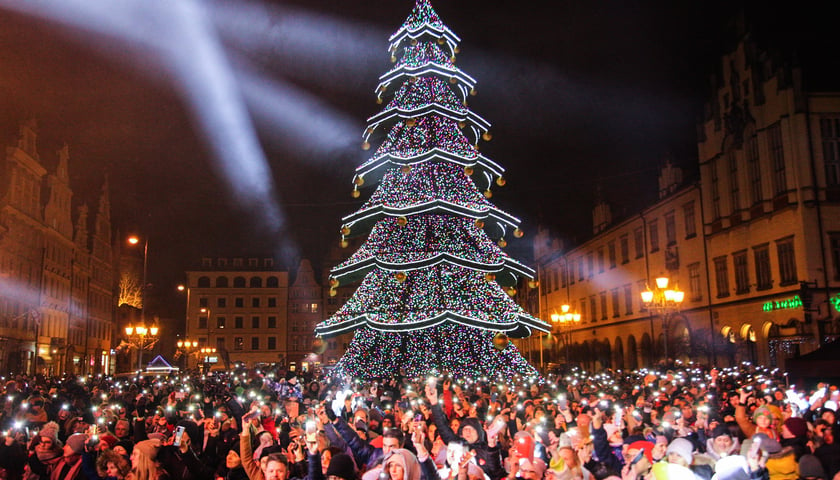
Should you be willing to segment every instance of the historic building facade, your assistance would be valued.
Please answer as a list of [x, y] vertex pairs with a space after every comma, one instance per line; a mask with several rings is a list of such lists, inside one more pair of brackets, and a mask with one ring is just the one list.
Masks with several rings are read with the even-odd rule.
[[[727, 364], [750, 361], [782, 366], [785, 358], [812, 350], [837, 336], [840, 293], [840, 92], [809, 92], [799, 69], [760, 52], [747, 39], [722, 59], [722, 68], [699, 128], [698, 148], [700, 183], [682, 188], [672, 168], [666, 166], [660, 179], [660, 201], [636, 215], [613, 223], [605, 205], [595, 205], [593, 238], [567, 249], [543, 231], [535, 240], [535, 254], [540, 270], [540, 313], [546, 320], [565, 303], [583, 315], [580, 324], [555, 326], [554, 339], [542, 342], [544, 356], [562, 357], [571, 334], [571, 357], [591, 366], [637, 367], [661, 360], [667, 347], [669, 357]], [[640, 293], [664, 273], [687, 294], [678, 312], [644, 311]]]
[[[276, 266], [273, 257], [204, 257], [198, 270], [186, 271], [187, 281], [186, 340], [198, 342], [196, 347], [182, 348], [181, 354], [186, 356], [185, 366], [192, 368], [202, 362], [211, 368], [231, 368], [238, 362], [250, 367], [260, 364], [287, 364], [289, 348], [287, 342], [290, 297], [289, 274]], [[208, 348], [216, 350], [209, 352], [201, 350]]]
[[[115, 274], [107, 181], [99, 201], [92, 236], [88, 232], [88, 207], [80, 205], [75, 226], [72, 217], [72, 192], [69, 182], [70, 149], [65, 145], [51, 158], [42, 160], [38, 150], [36, 122], [30, 121], [21, 124], [16, 142], [7, 148], [0, 172], [0, 313], [0, 371], [50, 374], [107, 372], [109, 368], [115, 301]], [[45, 167], [47, 163], [55, 166], [52, 170]]]

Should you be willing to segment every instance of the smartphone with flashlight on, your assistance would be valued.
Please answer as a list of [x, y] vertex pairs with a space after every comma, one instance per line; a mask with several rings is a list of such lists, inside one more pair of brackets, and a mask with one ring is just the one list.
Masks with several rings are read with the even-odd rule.
[[631, 461], [629, 465], [631, 467], [637, 464], [644, 456], [644, 449], [642, 448]]
[[178, 447], [180, 447], [183, 435], [185, 431], [185, 427], [183, 426], [178, 426], [175, 430], [174, 437], [173, 446]]

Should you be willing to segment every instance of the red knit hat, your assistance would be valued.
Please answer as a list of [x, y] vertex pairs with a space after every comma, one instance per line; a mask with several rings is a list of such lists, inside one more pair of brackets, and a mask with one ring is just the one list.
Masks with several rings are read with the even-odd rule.
[[809, 430], [807, 422], [805, 419], [797, 417], [791, 417], [784, 422], [784, 426], [787, 427], [788, 431], [796, 437], [806, 437]]
[[652, 465], [653, 463], [652, 451], [655, 446], [652, 442], [648, 441], [639, 440], [632, 443], [628, 445], [628, 450], [643, 450], [645, 456]]

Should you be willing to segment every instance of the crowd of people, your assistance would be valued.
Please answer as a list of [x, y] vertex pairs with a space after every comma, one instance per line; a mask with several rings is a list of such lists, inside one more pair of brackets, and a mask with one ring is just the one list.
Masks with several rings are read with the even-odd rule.
[[540, 378], [452, 379], [444, 375], [422, 378], [396, 378], [366, 381], [283, 372], [244, 371], [209, 375], [51, 378], [6, 378], [0, 415], [0, 480], [503, 480], [752, 480], [840, 479], [837, 409], [840, 390], [822, 383], [806, 391], [788, 383], [784, 373], [746, 364], [736, 368], [706, 369], [693, 365], [675, 365], [657, 370], [589, 373], [577, 369]]

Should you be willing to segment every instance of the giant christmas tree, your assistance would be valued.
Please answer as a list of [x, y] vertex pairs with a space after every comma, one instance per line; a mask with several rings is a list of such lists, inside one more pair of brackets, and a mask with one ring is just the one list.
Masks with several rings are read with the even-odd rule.
[[509, 237], [520, 237], [519, 220], [491, 204], [492, 186], [505, 184], [502, 167], [477, 152], [479, 141], [490, 141], [489, 123], [468, 109], [467, 98], [474, 93], [475, 80], [454, 65], [460, 39], [442, 23], [428, 0], [417, 0], [414, 9], [399, 30], [389, 38], [393, 68], [383, 75], [375, 91], [379, 103], [388, 102], [384, 110], [369, 119], [362, 148], [369, 150], [372, 142], [382, 141], [371, 158], [355, 170], [353, 196], [360, 196], [359, 188], [376, 185], [376, 189], [359, 210], [343, 219], [342, 244], [349, 236], [369, 235], [356, 253], [331, 271], [332, 288], [361, 280], [361, 285], [337, 313], [316, 327], [316, 335], [325, 338], [355, 330], [354, 338], [337, 366], [337, 373], [365, 378], [387, 377], [401, 373], [413, 376], [446, 372], [457, 377], [531, 375], [537, 373], [506, 337], [528, 337], [534, 329], [545, 332], [550, 326], [527, 313], [510, 298], [521, 278], [531, 279], [534, 271], [508, 256], [502, 249]]

